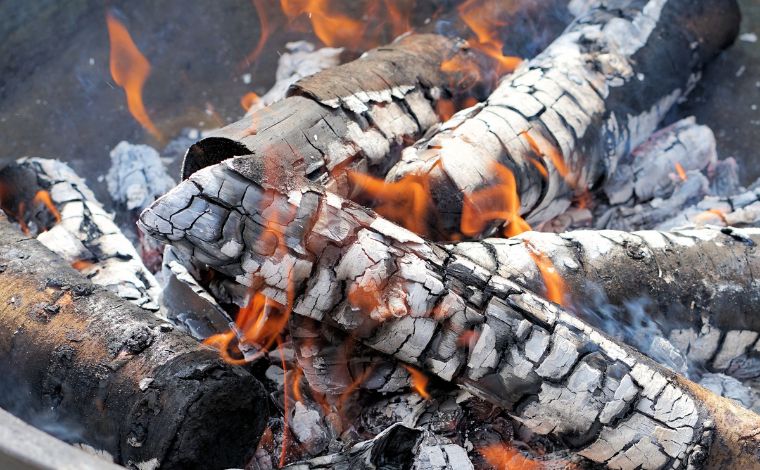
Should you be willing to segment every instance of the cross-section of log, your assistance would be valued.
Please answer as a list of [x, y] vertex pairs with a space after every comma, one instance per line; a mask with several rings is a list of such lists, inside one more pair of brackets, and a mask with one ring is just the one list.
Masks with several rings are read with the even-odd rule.
[[[298, 178], [280, 174], [270, 179], [262, 162], [254, 179], [244, 179], [224, 164], [206, 168], [191, 176], [192, 185], [180, 186], [162, 198], [140, 217], [146, 231], [178, 248], [300, 315], [324, 322], [349, 333], [369, 346], [462, 386], [504, 408], [535, 432], [556, 436], [593, 461], [621, 468], [691, 468], [737, 465], [756, 466], [760, 460], [760, 417], [691, 383], [578, 319], [575, 315], [476, 263], [457, 264], [445, 247], [425, 242], [420, 237]], [[748, 238], [738, 230], [735, 236]], [[228, 173], [218, 174], [225, 165]], [[267, 181], [284, 182], [275, 186]]]
[[267, 417], [263, 388], [257, 380], [244, 370], [223, 363], [216, 352], [204, 347], [147, 312], [93, 284], [37, 241], [23, 236], [1, 215], [0, 224], [0, 358], [0, 405], [39, 427], [56, 430], [66, 440], [85, 443], [108, 452], [120, 463], [147, 468], [222, 468], [243, 466], [247, 454], [260, 436]]
[[144, 265], [137, 251], [113, 221], [113, 216], [107, 213], [83, 180], [66, 164], [55, 159], [23, 158], [0, 170], [0, 203], [5, 211], [26, 230], [36, 235], [41, 243], [58, 254], [98, 285], [104, 286], [121, 297], [147, 310], [158, 311], [159, 286], [153, 275]]
[[470, 196], [501, 181], [493, 167], [508, 169], [515, 181], [520, 213], [532, 224], [543, 222], [566, 210], [574, 196], [596, 188], [616, 171], [618, 160], [649, 137], [670, 107], [690, 91], [706, 63], [734, 40], [739, 26], [740, 14], [735, 0], [649, 0], [641, 1], [604, 2], [576, 20], [540, 55], [523, 65], [493, 92], [486, 102], [460, 112], [438, 130], [404, 151], [400, 162], [390, 170], [387, 180], [394, 183], [407, 178], [427, 178], [434, 206], [427, 228], [432, 236], [445, 239], [460, 232], [468, 236], [492, 233], [505, 223], [504, 203]]

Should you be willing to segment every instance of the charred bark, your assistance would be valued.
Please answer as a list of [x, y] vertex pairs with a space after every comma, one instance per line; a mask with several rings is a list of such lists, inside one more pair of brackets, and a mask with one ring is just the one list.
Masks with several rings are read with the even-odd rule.
[[[574, 314], [539, 297], [523, 287], [472, 262], [459, 264], [445, 246], [427, 243], [418, 236], [295, 177], [286, 186], [270, 185], [263, 163], [252, 181], [233, 172], [231, 161], [222, 175], [222, 165], [200, 170], [189, 179], [194, 184], [177, 187], [143, 214], [140, 222], [150, 234], [181, 249], [198, 260], [284, 305], [290, 304], [288, 290], [293, 289], [292, 313], [325, 322], [350, 334], [372, 348], [453, 382], [504, 408], [536, 433], [554, 435], [593, 461], [613, 467], [665, 468], [710, 467], [718, 465], [756, 465], [760, 457], [760, 418], [729, 401], [713, 395], [578, 319]], [[747, 241], [750, 235], [734, 229], [734, 236]], [[285, 250], [273, 257], [273, 244]]]
[[[3, 210], [30, 232], [35, 234], [42, 244], [62, 257], [96, 284], [107, 288], [123, 298], [149, 311], [159, 311], [160, 288], [152, 273], [146, 268], [134, 247], [113, 221], [113, 216], [107, 213], [83, 180], [67, 165], [57, 160], [37, 158], [24, 158], [0, 170], [0, 200]], [[46, 192], [40, 197], [40, 191]]]
[[[510, 169], [516, 180], [521, 214], [532, 224], [542, 223], [563, 212], [580, 193], [599, 188], [603, 181], [613, 175], [621, 158], [648, 138], [669, 109], [690, 91], [708, 61], [735, 39], [741, 16], [734, 0], [651, 0], [643, 2], [605, 2], [579, 18], [541, 54], [503, 81], [485, 102], [460, 112], [438, 130], [404, 151], [401, 161], [389, 171], [388, 181], [397, 181], [410, 174], [429, 178], [436, 213], [428, 225], [432, 235], [446, 240], [459, 231], [465, 195], [496, 184], [492, 166], [497, 164]], [[488, 235], [506, 223], [502, 220], [496, 220], [479, 231]]]
[[89, 281], [37, 241], [21, 235], [3, 216], [0, 220], [0, 341], [0, 371], [2, 375], [0, 405], [39, 427], [57, 430], [69, 441], [83, 442], [112, 454], [118, 463], [133, 466], [143, 463], [168, 468], [223, 468], [243, 465], [247, 454], [262, 432], [266, 418], [263, 386], [245, 370], [222, 363], [215, 351], [201, 346], [193, 339], [172, 329], [170, 325]]

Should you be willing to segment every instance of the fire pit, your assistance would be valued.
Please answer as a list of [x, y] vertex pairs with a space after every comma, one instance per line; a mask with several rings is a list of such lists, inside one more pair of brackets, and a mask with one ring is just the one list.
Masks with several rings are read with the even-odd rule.
[[[0, 448], [0, 461], [19, 469], [55, 467], [40, 454], [66, 448], [62, 462], [75, 468], [200, 468], [292, 469], [365, 468], [434, 470], [578, 468], [663, 469], [760, 468], [760, 320], [756, 319], [760, 191], [745, 175], [748, 164], [725, 155], [723, 137], [693, 109], [710, 96], [700, 79], [720, 85], [713, 64], [757, 37], [739, 30], [743, 6], [735, 0], [586, 0], [425, 2], [382, 0], [355, 3], [253, 0], [245, 12], [255, 15], [259, 36], [233, 67], [244, 88], [235, 99], [244, 110], [222, 112], [206, 102], [204, 123], [180, 130], [154, 106], [147, 85], [158, 70], [140, 39], [138, 21], [118, 8], [100, 11], [101, 32], [108, 45], [108, 78], [122, 101], [122, 117], [144, 137], [109, 142], [109, 165], [82, 169], [75, 159], [13, 156], [0, 170], [0, 371], [0, 407], [72, 447], [0, 414], [0, 434], [30, 433], [34, 446], [11, 440]], [[281, 51], [276, 65], [263, 65], [270, 50]]]

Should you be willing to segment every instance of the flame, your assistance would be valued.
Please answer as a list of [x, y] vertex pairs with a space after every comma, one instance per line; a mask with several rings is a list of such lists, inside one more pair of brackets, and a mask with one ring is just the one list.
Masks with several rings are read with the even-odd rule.
[[278, 348], [280, 353], [281, 365], [283, 372], [283, 439], [279, 461], [279, 467], [282, 468], [285, 464], [288, 445], [289, 413], [288, 394], [287, 371], [287, 366], [282, 348], [281, 349], [282, 344], [278, 335], [277, 340]]
[[[538, 133], [531, 134], [527, 131], [520, 134], [527, 142], [535, 154], [544, 158], [548, 157], [559, 174], [572, 186], [574, 186], [573, 182], [568, 180], [570, 172], [560, 151], [553, 146], [548, 140]], [[545, 177], [549, 174], [545, 174], [545, 170], [541, 172]]]
[[374, 369], [374, 367], [370, 366], [365, 369], [357, 378], [353, 380], [351, 384], [342, 392], [338, 398], [336, 407], [340, 416], [343, 417], [343, 410], [348, 400], [359, 387], [363, 383], [364, 383]]
[[303, 376], [303, 372], [300, 368], [296, 368], [294, 372], [294, 377], [292, 385], [292, 390], [294, 399], [299, 402], [303, 402], [303, 397], [300, 386], [301, 380]]
[[251, 0], [256, 10], [260, 25], [260, 32], [258, 41], [255, 48], [246, 56], [243, 62], [244, 64], [248, 65], [256, 61], [259, 56], [264, 49], [264, 47], [267, 42], [272, 30], [270, 23], [267, 6], [264, 2], [264, 0]]
[[480, 332], [473, 330], [465, 330], [457, 339], [457, 345], [461, 347], [469, 347], [477, 342], [480, 336]]
[[374, 208], [380, 215], [418, 234], [423, 235], [427, 233], [426, 221], [432, 207], [431, 202], [429, 177], [425, 175], [408, 174], [396, 182], [388, 183], [381, 179], [349, 170], [348, 175], [351, 182], [360, 192], [374, 200], [377, 204]]
[[726, 226], [730, 225], [728, 221], [724, 212], [719, 209], [715, 208], [714, 209], [710, 209], [695, 216], [694, 220], [695, 224], [704, 225], [711, 222], [716, 218], [722, 223]]
[[425, 374], [419, 370], [413, 367], [408, 365], [403, 365], [410, 375], [411, 383], [412, 387], [416, 393], [426, 400], [429, 400], [431, 397], [426, 388], [429, 380]]
[[61, 216], [58, 210], [52, 201], [51, 197], [48, 191], [44, 190], [40, 190], [34, 195], [33, 202], [44, 205], [53, 216], [58, 224], [61, 220]]
[[259, 95], [254, 92], [248, 92], [241, 98], [240, 103], [242, 107], [247, 112], [253, 105], [257, 103], [260, 99]]
[[514, 176], [510, 170], [501, 164], [494, 163], [492, 168], [496, 176], [498, 183], [464, 196], [460, 230], [465, 236], [475, 236], [481, 233], [490, 222], [497, 220], [502, 220], [509, 223], [503, 232], [508, 238], [530, 230], [530, 225], [519, 215], [520, 201]]
[[533, 259], [543, 279], [546, 291], [546, 297], [551, 301], [560, 305], [565, 305], [567, 290], [563, 279], [548, 256], [544, 253], [540, 251], [527, 240], [524, 240], [529, 253]]
[[151, 67], [148, 61], [137, 48], [125, 26], [109, 12], [106, 17], [110, 43], [110, 69], [112, 77], [115, 83], [123, 88], [125, 92], [129, 111], [136, 120], [152, 135], [159, 140], [163, 140], [162, 135], [150, 119], [144, 106], [142, 95], [143, 86], [150, 73]]
[[307, 14], [315, 34], [321, 42], [330, 47], [346, 46], [355, 44], [357, 40], [362, 38], [365, 28], [363, 23], [342, 14], [333, 12], [329, 1], [323, 0], [281, 0], [281, 6], [284, 13], [292, 20], [302, 14]]
[[488, 463], [490, 465], [497, 470], [538, 470], [544, 467], [541, 463], [530, 459], [524, 456], [518, 451], [512, 447], [502, 443], [488, 445], [478, 449], [478, 451]]
[[687, 175], [683, 167], [680, 163], [676, 162], [675, 165], [675, 169], [677, 174], [681, 181], [686, 181], [687, 179]]
[[496, 61], [496, 73], [500, 76], [515, 70], [523, 60], [521, 58], [503, 55], [503, 42], [499, 38], [500, 31], [508, 24], [499, 19], [500, 14], [504, 13], [508, 6], [504, 0], [467, 0], [458, 7], [459, 16], [476, 36], [468, 41], [472, 47], [479, 50]]

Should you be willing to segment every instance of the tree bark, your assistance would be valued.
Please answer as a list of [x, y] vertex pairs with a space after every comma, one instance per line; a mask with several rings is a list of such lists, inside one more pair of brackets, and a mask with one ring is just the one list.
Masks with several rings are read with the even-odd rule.
[[[149, 311], [158, 312], [160, 289], [152, 273], [146, 268], [134, 247], [113, 221], [113, 216], [107, 213], [83, 180], [66, 164], [57, 160], [37, 158], [23, 158], [7, 166], [0, 171], [0, 181], [2, 208], [16, 220], [33, 233], [43, 245], [61, 256], [96, 284], [105, 287], [125, 299]], [[46, 205], [38, 195], [40, 191], [47, 191], [50, 206]]]
[[[185, 251], [189, 255], [284, 305], [292, 305], [292, 313], [327, 323], [349, 333], [370, 347], [460, 385], [508, 411], [536, 433], [554, 435], [591, 460], [613, 467], [665, 468], [712, 467], [719, 465], [756, 465], [760, 459], [760, 417], [702, 389], [582, 321], [566, 309], [546, 301], [512, 281], [473, 263], [457, 263], [445, 246], [432, 244], [364, 209], [293, 176], [287, 185], [272, 184], [262, 163], [253, 181], [235, 174], [229, 161], [225, 175], [220, 174], [221, 165], [201, 170], [191, 177], [192, 186], [179, 186], [141, 215], [141, 224], [148, 233]], [[747, 240], [749, 236], [735, 229], [734, 236]], [[223, 189], [213, 184], [224, 180]]]
[[53, 430], [68, 441], [83, 442], [108, 452], [124, 465], [157, 464], [162, 468], [223, 468], [242, 465], [263, 430], [267, 416], [263, 386], [245, 370], [222, 363], [216, 352], [199, 344], [150, 313], [131, 304], [92, 283], [37, 241], [23, 236], [2, 216], [0, 220], [0, 337], [0, 405], [36, 426]]
[[[493, 165], [503, 165], [515, 175], [521, 213], [530, 224], [540, 224], [563, 212], [580, 193], [596, 189], [615, 172], [620, 159], [650, 136], [669, 109], [690, 91], [706, 63], [735, 39], [741, 18], [735, 0], [651, 0], [642, 2], [606, 2], [577, 19], [541, 54], [523, 65], [497, 88], [485, 102], [463, 111], [405, 151], [400, 162], [389, 171], [387, 181], [397, 181], [410, 174], [428, 178], [435, 208], [428, 225], [431, 235], [444, 240], [459, 232], [465, 195], [495, 185]], [[480, 231], [488, 235], [504, 224], [504, 220], [495, 220]]]

